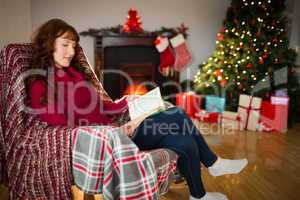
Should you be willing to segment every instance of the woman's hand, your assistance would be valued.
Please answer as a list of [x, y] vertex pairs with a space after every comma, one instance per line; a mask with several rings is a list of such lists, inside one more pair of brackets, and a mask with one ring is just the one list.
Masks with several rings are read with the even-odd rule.
[[125, 133], [127, 136], [131, 137], [133, 134], [135, 130], [140, 124], [143, 121], [136, 119], [138, 120], [133, 120], [128, 122], [125, 124], [121, 126], [120, 127], [120, 128], [124, 134]]

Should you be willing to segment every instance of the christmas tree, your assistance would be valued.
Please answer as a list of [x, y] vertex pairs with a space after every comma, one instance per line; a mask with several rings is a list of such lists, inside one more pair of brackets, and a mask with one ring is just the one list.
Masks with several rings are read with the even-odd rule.
[[[264, 97], [264, 95], [269, 94], [274, 90], [274, 86], [273, 73], [277, 70], [286, 67], [289, 75], [293, 74], [295, 65], [296, 55], [295, 51], [289, 48], [289, 42], [286, 28], [287, 20], [284, 14], [285, 7], [284, 0], [232, 0], [221, 29], [217, 35], [216, 45], [216, 49], [206, 62], [200, 65], [200, 69], [195, 77], [195, 91], [206, 94], [211, 93], [227, 96], [227, 98], [238, 98], [240, 93], [252, 94]], [[263, 87], [267, 90], [259, 90], [258, 85], [269, 85], [269, 87]], [[289, 84], [296, 84], [293, 81]]]
[[129, 33], [127, 32], [134, 33], [139, 33], [143, 32], [143, 30], [141, 26], [141, 21], [140, 17], [135, 9], [131, 8], [128, 12], [127, 19], [127, 21], [123, 27], [123, 31]]

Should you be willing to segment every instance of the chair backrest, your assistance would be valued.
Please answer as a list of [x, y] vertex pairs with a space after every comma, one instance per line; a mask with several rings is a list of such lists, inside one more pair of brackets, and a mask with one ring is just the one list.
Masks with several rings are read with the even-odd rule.
[[24, 115], [18, 113], [22, 110], [21, 105], [23, 104], [25, 95], [25, 84], [20, 80], [20, 76], [25, 70], [29, 63], [30, 57], [31, 59], [32, 49], [30, 44], [11, 44], [6, 46], [1, 50], [0, 55], [0, 93], [1, 97], [0, 102], [0, 163], [0, 182], [1, 182], [5, 173], [4, 166], [5, 165], [4, 160], [7, 140], [8, 140], [7, 136], [11, 130], [8, 128], [15, 127], [21, 128], [21, 124], [24, 119]]
[[[26, 78], [26, 71], [29, 66], [33, 51], [31, 44], [9, 44], [2, 49], [0, 53], [0, 124], [0, 183], [3, 178], [3, 169], [5, 153], [8, 144], [12, 144], [15, 137], [22, 137], [22, 130], [26, 131], [26, 127], [30, 126], [35, 123], [37, 123], [34, 116], [28, 114], [25, 110], [26, 89], [25, 88], [24, 78]], [[88, 63], [83, 51], [79, 46], [77, 54], [79, 60], [82, 66], [91, 73], [92, 73], [96, 83], [96, 89], [101, 97], [108, 100], [111, 100], [101, 85], [91, 67]]]

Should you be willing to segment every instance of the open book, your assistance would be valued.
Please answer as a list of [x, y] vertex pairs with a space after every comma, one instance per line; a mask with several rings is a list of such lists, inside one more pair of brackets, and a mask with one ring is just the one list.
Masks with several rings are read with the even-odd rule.
[[160, 89], [161, 88], [157, 87], [156, 88], [143, 95], [132, 101], [128, 104], [129, 109], [129, 113], [131, 120], [140, 121], [142, 121], [147, 117], [155, 113], [166, 109], [165, 108], [164, 102], [161, 95]]

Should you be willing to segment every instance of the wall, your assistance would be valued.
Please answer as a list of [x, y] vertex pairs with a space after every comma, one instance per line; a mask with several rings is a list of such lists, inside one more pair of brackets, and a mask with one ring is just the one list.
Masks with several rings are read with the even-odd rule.
[[[181, 74], [181, 79], [183, 80], [189, 77], [192, 79], [198, 69], [198, 65], [206, 59], [211, 54], [215, 47], [215, 37], [217, 32], [220, 28], [230, 1], [230, 0], [165, 0], [90, 0], [84, 1], [80, 0], [32, 0], [32, 24], [34, 29], [44, 22], [51, 18], [62, 18], [71, 24], [80, 32], [92, 28], [100, 28], [114, 26], [119, 24], [123, 24], [126, 20], [127, 12], [131, 6], [137, 9], [143, 23], [142, 27], [146, 30], [153, 30], [158, 29], [162, 26], [171, 27], [175, 27], [183, 23], [190, 28], [189, 31], [190, 35], [188, 43], [194, 59], [189, 68]], [[93, 56], [93, 40], [88, 37], [81, 37], [81, 44], [85, 50], [91, 64], [94, 64]]]
[[297, 60], [297, 64], [300, 65], [300, 22], [300, 11], [299, 13], [300, 7], [300, 1], [298, 0], [288, 0], [287, 7], [287, 12], [288, 16], [290, 19], [291, 26], [290, 31], [290, 47], [296, 49], [296, 50], [298, 54]]
[[6, 44], [16, 42], [28, 42], [30, 39], [30, 35], [32, 30], [31, 19], [31, 0], [0, 0], [0, 29], [1, 27], [0, 34], [0, 49]]

